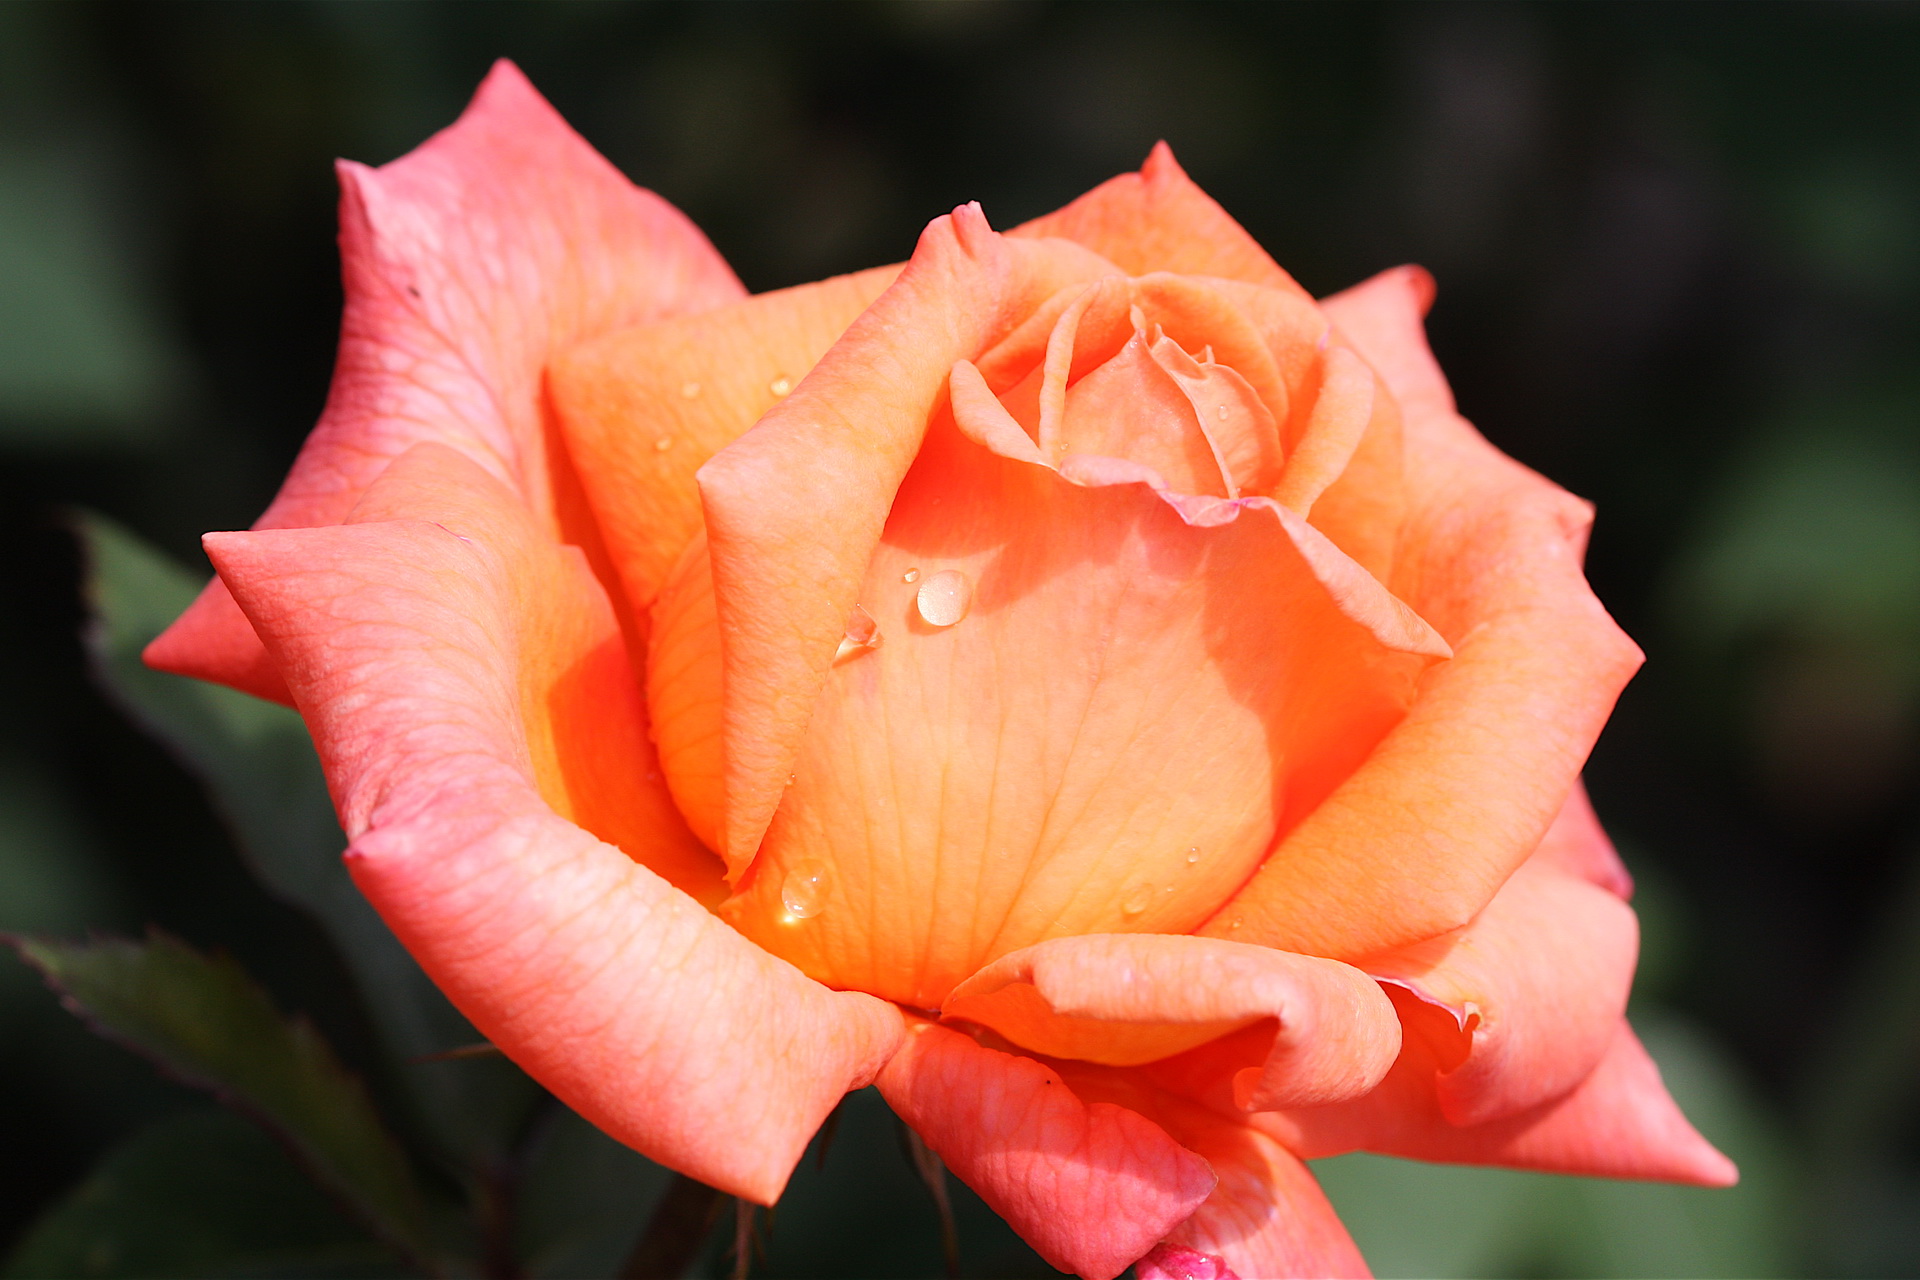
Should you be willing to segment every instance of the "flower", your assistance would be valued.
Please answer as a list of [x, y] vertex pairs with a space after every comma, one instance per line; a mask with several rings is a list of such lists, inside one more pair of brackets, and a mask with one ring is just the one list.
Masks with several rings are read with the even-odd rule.
[[1167, 149], [1056, 213], [1001, 236], [972, 205], [932, 222], [909, 263], [749, 298], [696, 228], [596, 156], [505, 63], [456, 125], [384, 169], [341, 165], [346, 308], [337, 376], [321, 422], [254, 531], [207, 535], [218, 579], [147, 655], [154, 665], [294, 702], [313, 731], [347, 833], [354, 879], [434, 979], [489, 1038], [588, 1119], [651, 1157], [742, 1197], [771, 1204], [819, 1122], [847, 1089], [869, 1084], [1054, 1265], [1087, 1276], [1363, 1274], [1365, 1266], [1301, 1160], [1349, 1150], [1716, 1184], [1734, 1171], [1682, 1118], [1622, 1016], [1638, 943], [1627, 878], [1579, 788], [1578, 770], [1639, 654], [1591, 596], [1579, 567], [1589, 508], [1494, 450], [1459, 416], [1421, 333], [1430, 280], [1402, 267], [1317, 304], [1180, 171]]

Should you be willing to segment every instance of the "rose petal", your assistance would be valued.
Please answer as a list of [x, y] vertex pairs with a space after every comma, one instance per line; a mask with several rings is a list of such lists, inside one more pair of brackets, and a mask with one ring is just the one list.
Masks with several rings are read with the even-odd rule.
[[1307, 1110], [1257, 1114], [1249, 1119], [1305, 1159], [1359, 1150], [1439, 1162], [1494, 1165], [1591, 1176], [1659, 1180], [1714, 1186], [1732, 1185], [1738, 1177], [1736, 1168], [1693, 1129], [1664, 1088], [1658, 1069], [1623, 1018], [1600, 1064], [1572, 1093], [1514, 1116], [1466, 1127], [1451, 1125], [1441, 1113], [1431, 1086], [1432, 1059], [1409, 1051], [1374, 1094], [1354, 1102]]
[[1566, 1094], [1590, 1073], [1607, 1050], [1626, 1005], [1637, 953], [1638, 930], [1633, 911], [1612, 893], [1531, 860], [1511, 877], [1474, 921], [1458, 931], [1369, 959], [1361, 968], [1410, 994], [1398, 1001], [1410, 1035], [1427, 1035], [1442, 1066], [1434, 1086], [1443, 1115], [1455, 1125], [1469, 1125], [1506, 1116]]
[[1364, 1259], [1307, 1166], [1266, 1133], [1196, 1108], [1163, 1105], [1154, 1114], [1181, 1144], [1206, 1160], [1220, 1180], [1206, 1201], [1136, 1265], [1138, 1280], [1183, 1280], [1189, 1276], [1204, 1276], [1208, 1258], [1216, 1261], [1215, 1277], [1252, 1280], [1371, 1276]]
[[[550, 357], [582, 337], [654, 317], [713, 307], [745, 292], [702, 234], [669, 204], [632, 185], [571, 130], [510, 63], [498, 62], [458, 121], [407, 156], [378, 169], [341, 161], [341, 249], [346, 302], [337, 367], [326, 410], [257, 528], [317, 526], [340, 521], [387, 463], [416, 443], [435, 441], [456, 447], [510, 486], [567, 541], [589, 542], [564, 464], [551, 456], [541, 409], [541, 373]], [[151, 665], [286, 701], [286, 689], [217, 580], [146, 653]]]
[[828, 992], [738, 936], [659, 876], [555, 814], [537, 790], [539, 743], [528, 729], [528, 672], [565, 670], [564, 653], [535, 651], [560, 637], [536, 611], [577, 600], [594, 582], [573, 552], [577, 573], [553, 577], [502, 527], [462, 535], [428, 522], [399, 522], [209, 535], [209, 553], [286, 676], [314, 735], [352, 845], [348, 857], [358, 884], [438, 985], [490, 1040], [594, 1124], [657, 1160], [740, 1196], [771, 1203], [819, 1122], [846, 1089], [868, 1082], [902, 1034], [898, 1011], [865, 995]]
[[[738, 929], [830, 985], [865, 990], [920, 1008], [940, 1008], [951, 987], [996, 957], [1050, 938], [1083, 933], [1186, 933], [1258, 866], [1275, 835], [1311, 810], [1402, 713], [1420, 670], [1445, 652], [1437, 637], [1300, 518], [1264, 499], [1219, 503], [1212, 523], [1192, 521], [1134, 472], [1109, 478], [1000, 458], [965, 437], [943, 415], [898, 494], [857, 596], [885, 643], [832, 669], [755, 867], [721, 911]], [[920, 610], [919, 592], [942, 573], [966, 582], [971, 608], [956, 625], [936, 626]], [[787, 881], [817, 863], [836, 872], [831, 902], [799, 919], [787, 908]]]
[[1391, 1004], [1366, 974], [1336, 962], [1278, 952], [1266, 948], [1174, 935], [1108, 935], [1059, 938], [1004, 956], [960, 984], [943, 1005], [943, 1015], [984, 1025], [1024, 1048], [1051, 1057], [1125, 1066], [1166, 1058], [1255, 1023], [1270, 1022], [1271, 1047], [1247, 1083], [1251, 1105], [1262, 1109], [1323, 1104], [1365, 1094], [1382, 1079], [1400, 1051], [1400, 1029]]
[[492, 548], [503, 561], [502, 574], [514, 587], [512, 602], [522, 711], [538, 789], [560, 815], [622, 849], [679, 888], [710, 905], [724, 896], [720, 862], [691, 834], [668, 794], [647, 725], [647, 711], [607, 595], [578, 550], [548, 541], [536, 518], [505, 485], [464, 455], [442, 445], [423, 443], [403, 454], [368, 488], [347, 522], [429, 521], [459, 537]]
[[1583, 782], [1577, 780], [1553, 823], [1529, 861], [1548, 864], [1565, 873], [1605, 889], [1624, 900], [1632, 898], [1633, 881], [1593, 810]]
[[[1010, 241], [992, 232], [976, 205], [931, 223], [898, 281], [861, 317], [800, 385], [749, 432], [703, 465], [698, 475], [710, 548], [725, 663], [726, 818], [722, 852], [736, 868], [752, 858], [791, 773], [815, 698], [828, 672], [890, 505], [944, 391], [952, 364], [990, 346], [1029, 311], [1065, 286], [1109, 273], [1113, 266], [1064, 241]], [[896, 340], [901, 331], [917, 335], [911, 344]]]
[[844, 330], [895, 278], [901, 268], [893, 265], [762, 295], [688, 316], [618, 330], [575, 348], [556, 361], [549, 375], [553, 404], [621, 582], [637, 608], [650, 605], [669, 571], [701, 523], [694, 474], [713, 454], [737, 438], [797, 385]]
[[1429, 673], [1409, 714], [1325, 803], [1287, 836], [1248, 886], [1204, 928], [1210, 935], [1254, 938], [1282, 949], [1352, 960], [1458, 928], [1473, 917], [1541, 839], [1562, 804], [1620, 690], [1642, 657], [1593, 597], [1580, 566], [1590, 508], [1499, 453], [1446, 408], [1420, 333], [1419, 295], [1408, 275], [1391, 273], [1324, 304], [1388, 381], [1406, 417], [1410, 493], [1415, 495], [1390, 586], [1453, 645], [1454, 659]]
[[1116, 176], [1059, 210], [1020, 226], [1008, 234], [1023, 237], [1058, 237], [1078, 242], [1135, 276], [1160, 271], [1189, 275], [1217, 276], [1305, 294], [1246, 231], [1184, 173], [1165, 142], [1157, 143], [1138, 173]]
[[1055, 1071], [1034, 1060], [983, 1047], [966, 1036], [941, 1027], [919, 1023], [877, 1080], [890, 1107], [920, 1134], [941, 1159], [1052, 1266], [1094, 1280], [1111, 1280], [1205, 1201], [1216, 1181], [1206, 1162], [1181, 1147], [1159, 1127], [1133, 1110], [1106, 1101], [1082, 1102]]

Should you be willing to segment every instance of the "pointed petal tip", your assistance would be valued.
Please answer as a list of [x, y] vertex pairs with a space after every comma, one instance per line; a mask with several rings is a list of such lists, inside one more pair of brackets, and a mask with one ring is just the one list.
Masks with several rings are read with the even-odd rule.
[[1152, 147], [1140, 170], [1141, 177], [1150, 183], [1155, 184], [1171, 181], [1185, 180], [1189, 177], [1177, 160], [1169, 143], [1164, 139], [1159, 139]]

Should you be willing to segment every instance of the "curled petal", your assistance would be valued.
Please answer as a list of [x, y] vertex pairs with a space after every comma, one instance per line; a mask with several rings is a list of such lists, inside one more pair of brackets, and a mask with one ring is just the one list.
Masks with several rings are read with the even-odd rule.
[[558, 670], [557, 654], [535, 654], [544, 624], [528, 617], [547, 591], [586, 590], [590, 574], [522, 579], [529, 557], [502, 527], [460, 532], [413, 520], [208, 536], [208, 552], [287, 679], [314, 736], [352, 844], [348, 857], [357, 883], [439, 986], [487, 1037], [593, 1123], [655, 1159], [733, 1193], [767, 1203], [776, 1197], [814, 1129], [846, 1089], [866, 1083], [894, 1049], [903, 1027], [895, 1009], [865, 995], [829, 992], [744, 940], [643, 864], [559, 816], [545, 796], [525, 691], [527, 668]]
[[[549, 359], [584, 336], [659, 316], [712, 307], [745, 292], [699, 230], [657, 196], [633, 186], [568, 127], [510, 63], [497, 63], [461, 119], [407, 156], [378, 169], [341, 161], [341, 250], [346, 301], [337, 366], [326, 409], [258, 528], [311, 527], [339, 522], [389, 461], [419, 442], [440, 442], [465, 453], [517, 493], [565, 541], [593, 541], [573, 478], [550, 444], [542, 410], [541, 374]], [[286, 689], [218, 580], [147, 652], [152, 665], [286, 701]]]
[[1593, 810], [1583, 782], [1576, 781], [1554, 822], [1531, 857], [1531, 862], [1548, 864], [1567, 874], [1605, 889], [1623, 900], [1632, 898], [1633, 881]]
[[1590, 1073], [1609, 1048], [1626, 1005], [1637, 952], [1638, 932], [1633, 911], [1613, 893], [1531, 860], [1513, 875], [1475, 920], [1458, 931], [1369, 959], [1362, 967], [1404, 994], [1399, 1004], [1411, 1035], [1425, 1035], [1440, 1067], [1434, 1086], [1441, 1111], [1452, 1124], [1470, 1125], [1505, 1116], [1565, 1095]]
[[930, 1024], [919, 1024], [880, 1074], [878, 1084], [888, 1103], [944, 1161], [1054, 1267], [1094, 1280], [1115, 1277], [1206, 1200], [1216, 1181], [1206, 1162], [1176, 1143], [1159, 1126], [1131, 1109], [1105, 1101], [1083, 1102], [1056, 1071], [1035, 1060], [983, 1047], [965, 1035]]
[[1375, 982], [1348, 965], [1246, 945], [1184, 936], [1148, 935], [1084, 935], [1041, 943], [998, 959], [955, 989], [943, 1008], [945, 1016], [977, 1022], [1034, 1053], [1119, 1066], [1138, 1065], [1172, 1056], [1256, 1023], [1269, 1023], [1273, 1032], [1264, 1063], [1245, 1072], [1246, 1106], [1259, 1109], [1315, 1105], [1359, 1096], [1373, 1089], [1391, 1066], [1400, 1048], [1400, 1030], [1391, 1005]]
[[1389, 586], [1451, 643], [1454, 659], [1429, 671], [1407, 716], [1349, 778], [1280, 843], [1255, 878], [1204, 928], [1207, 933], [1256, 940], [1284, 949], [1353, 960], [1449, 931], [1469, 922], [1540, 842], [1559, 810], [1621, 688], [1642, 657], [1595, 599], [1580, 569], [1590, 508], [1497, 452], [1454, 413], [1421, 335], [1418, 277], [1390, 273], [1323, 304], [1391, 388], [1403, 414], [1411, 506]]

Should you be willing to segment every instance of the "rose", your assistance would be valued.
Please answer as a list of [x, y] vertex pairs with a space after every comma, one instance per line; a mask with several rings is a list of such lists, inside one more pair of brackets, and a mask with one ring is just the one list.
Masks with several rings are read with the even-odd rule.
[[845, 1090], [876, 1080], [894, 1108], [1052, 1263], [1088, 1276], [1360, 1273], [1364, 1266], [1300, 1159], [1343, 1150], [1716, 1183], [1732, 1168], [1685, 1124], [1621, 1016], [1637, 943], [1625, 876], [1579, 789], [1577, 771], [1638, 654], [1592, 598], [1578, 567], [1588, 508], [1495, 452], [1457, 415], [1420, 332], [1430, 284], [1402, 268], [1317, 305], [1158, 149], [1145, 167], [1003, 237], [970, 205], [932, 223], [908, 264], [748, 299], [697, 230], [600, 161], [504, 63], [457, 125], [383, 170], [342, 166], [347, 317], [327, 412], [255, 532], [208, 535], [219, 579], [148, 653], [153, 664], [295, 702], [311, 726], [341, 813], [355, 879], [436, 981], [490, 1039], [591, 1121], [661, 1162], [769, 1204], [823, 1116]]

